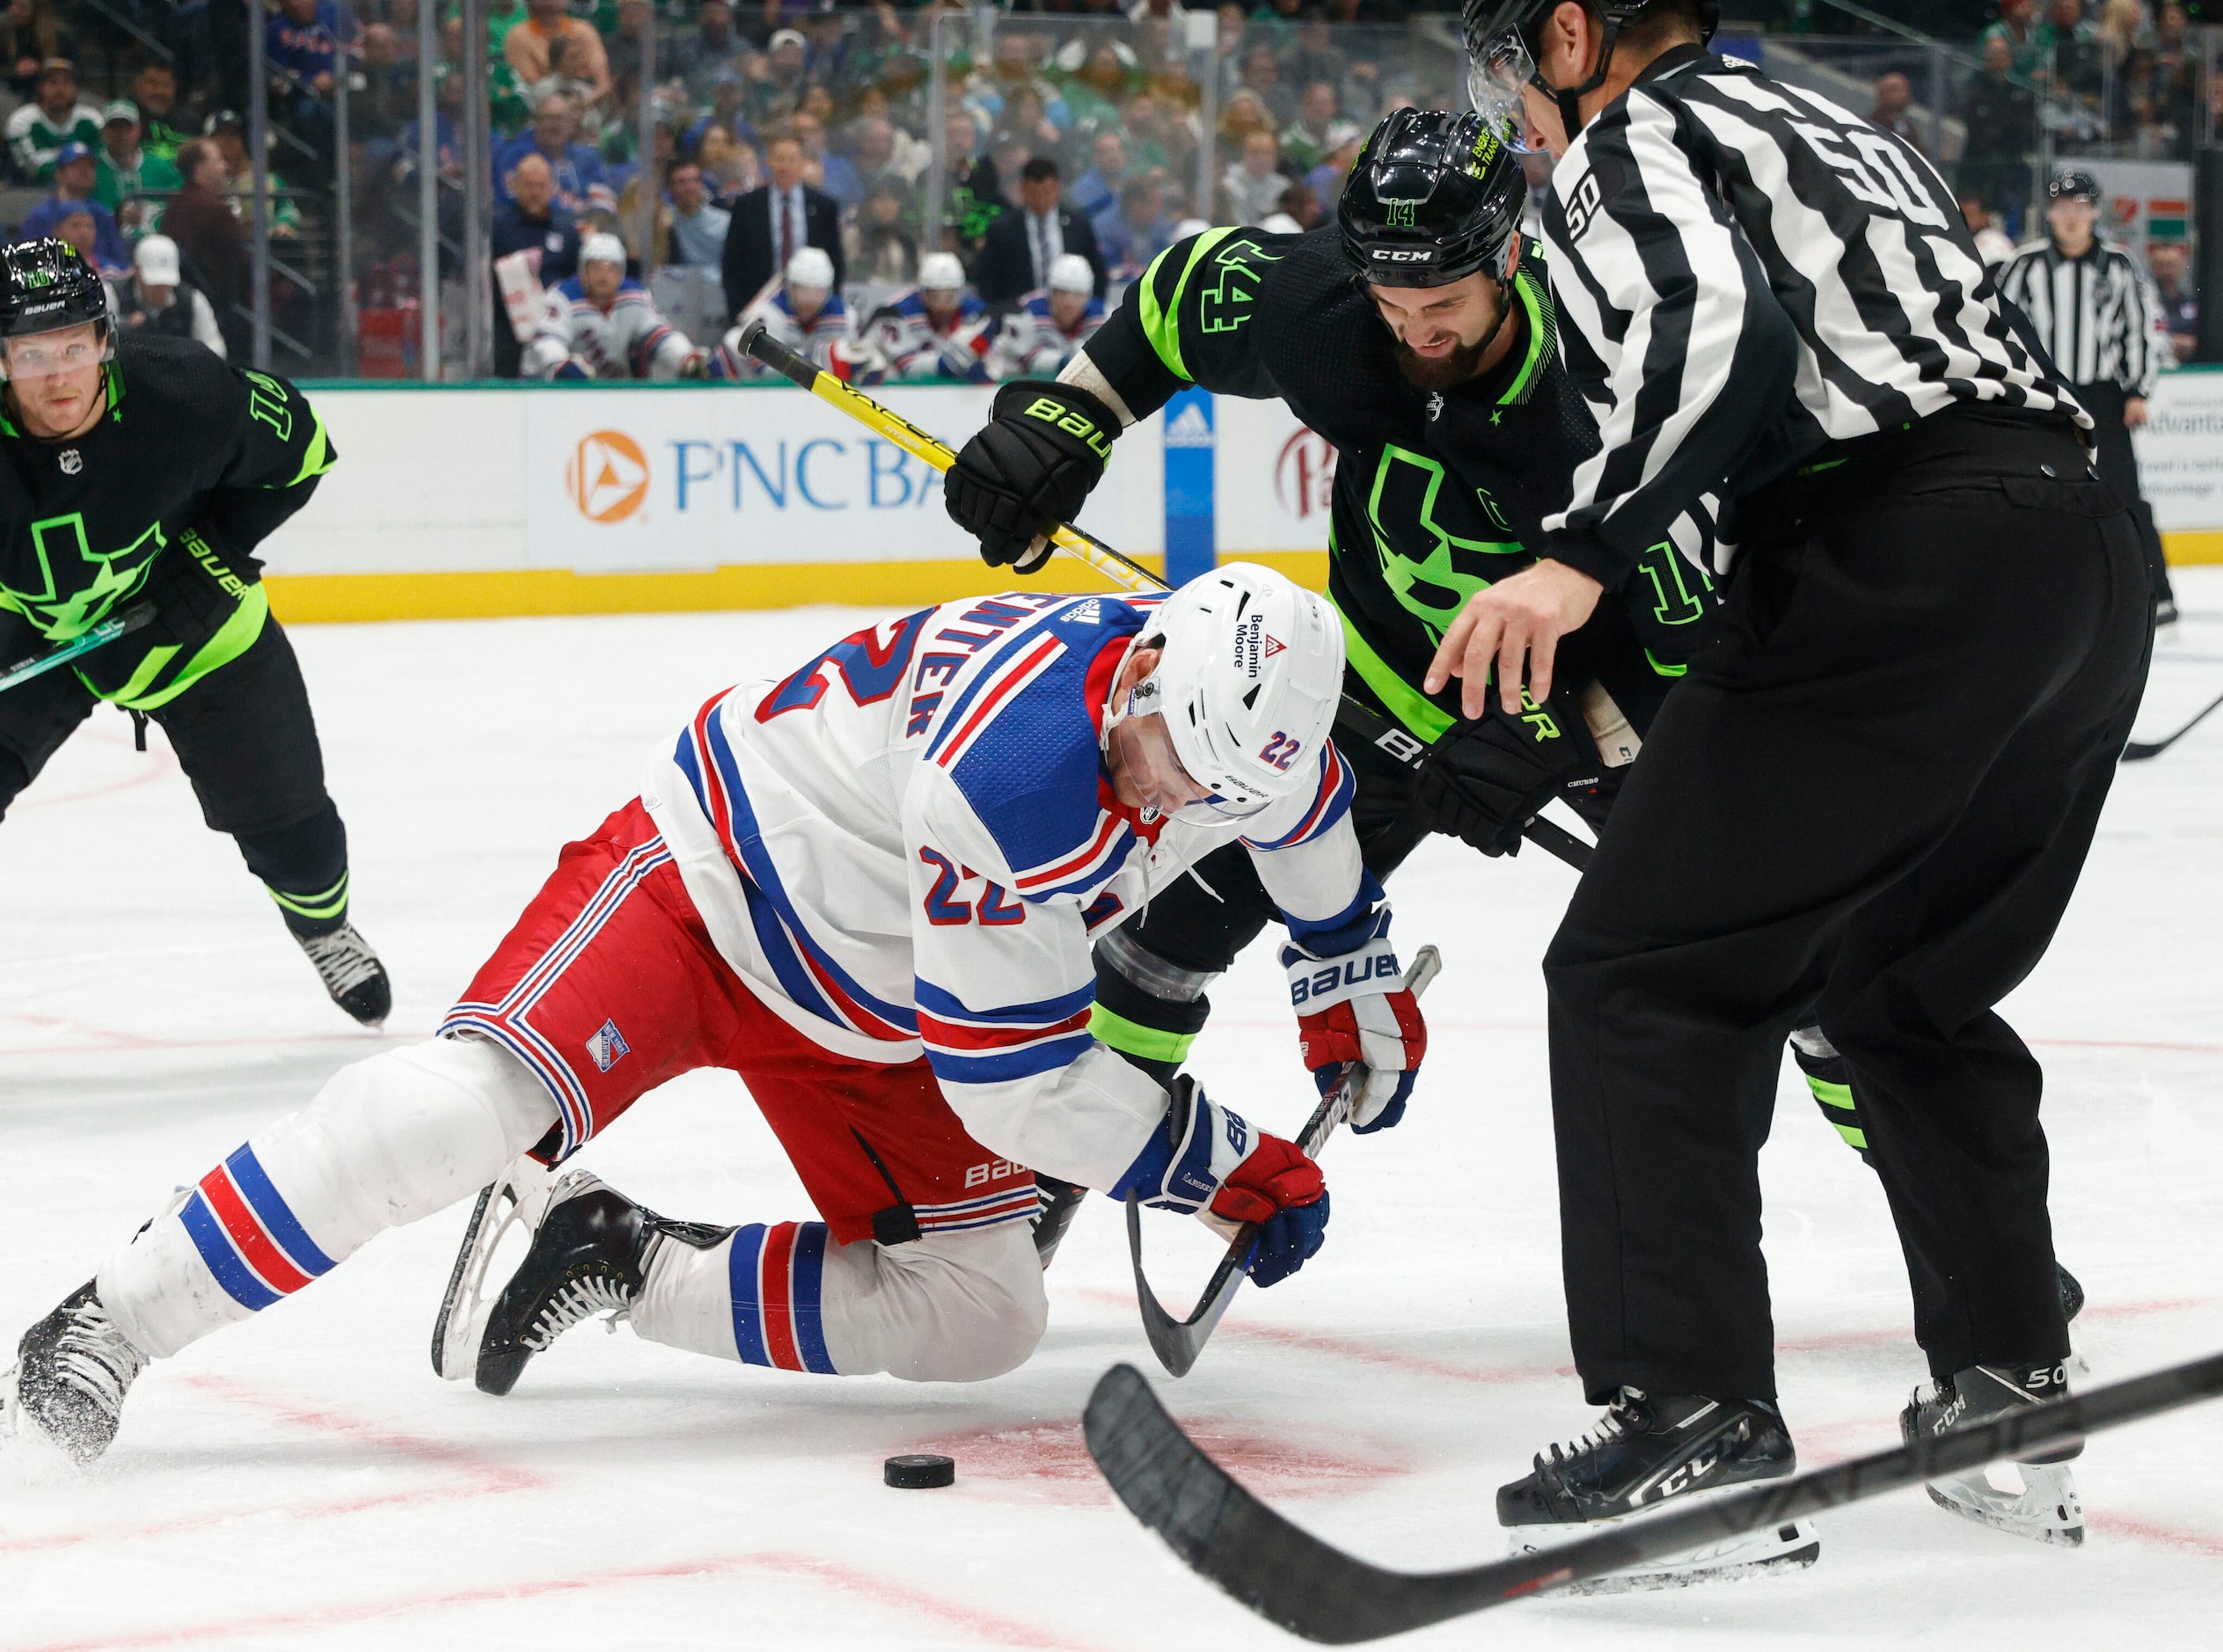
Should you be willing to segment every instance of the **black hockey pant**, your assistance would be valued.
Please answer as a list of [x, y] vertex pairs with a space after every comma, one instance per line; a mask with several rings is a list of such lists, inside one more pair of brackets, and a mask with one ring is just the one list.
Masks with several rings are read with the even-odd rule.
[[2074, 392], [2095, 421], [2097, 469], [2128, 508], [2143, 551], [2155, 602], [2170, 603], [2174, 599], [2164, 550], [2149, 503], [2143, 495], [2137, 459], [2130, 432], [2123, 421], [2126, 394], [2116, 384], [2105, 383], [2074, 386]]
[[[245, 654], [219, 668], [148, 716], [163, 728], [200, 802], [208, 828], [233, 836], [251, 872], [265, 883], [291, 932], [303, 937], [330, 932], [347, 922], [348, 879], [345, 827], [325, 788], [320, 747], [299, 665], [284, 632], [273, 618]], [[0, 816], [99, 702], [65, 666], [0, 693]]]
[[1868, 1148], [1886, 1190], [1910, 1268], [1918, 1338], [1940, 1375], [1978, 1363], [2058, 1358], [2068, 1348], [2052, 1255], [2038, 1064], [1993, 1007], [2042, 957], [2077, 881], [2142, 688], [2150, 642], [2150, 590], [2132, 523], [2063, 430], [2022, 425], [1913, 433], [1921, 446], [1751, 549], [1731, 590], [1729, 635], [1668, 699], [1546, 959], [1565, 1278], [1576, 1363], [1593, 1403], [1626, 1384], [1655, 1393], [1768, 1399], [1775, 1391], [1757, 1158], [1768, 1130], [1784, 1037], [1818, 1000], [1820, 1028], [1847, 1060]]

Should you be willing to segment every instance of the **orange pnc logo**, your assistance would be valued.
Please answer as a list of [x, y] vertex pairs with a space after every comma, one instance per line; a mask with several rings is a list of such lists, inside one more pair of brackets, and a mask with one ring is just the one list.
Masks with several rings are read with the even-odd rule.
[[621, 523], [638, 512], [647, 496], [651, 479], [648, 464], [638, 442], [623, 432], [603, 428], [581, 438], [565, 470], [566, 486], [579, 512], [589, 521], [605, 524]]

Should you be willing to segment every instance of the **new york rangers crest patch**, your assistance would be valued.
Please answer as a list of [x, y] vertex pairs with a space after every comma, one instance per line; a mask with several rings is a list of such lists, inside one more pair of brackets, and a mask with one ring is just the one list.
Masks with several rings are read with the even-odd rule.
[[585, 1048], [601, 1072], [606, 1073], [631, 1050], [612, 1019], [608, 1020], [586, 1042]]

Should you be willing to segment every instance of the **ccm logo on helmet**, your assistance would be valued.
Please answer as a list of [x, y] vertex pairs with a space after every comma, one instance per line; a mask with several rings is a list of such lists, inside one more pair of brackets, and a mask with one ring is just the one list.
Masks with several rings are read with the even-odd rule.
[[1401, 980], [1402, 969], [1395, 956], [1385, 953], [1377, 953], [1342, 965], [1331, 963], [1291, 985], [1292, 1004], [1300, 1006], [1312, 999], [1335, 991], [1343, 987], [1357, 987], [1371, 979]]
[[1415, 249], [1376, 248], [1371, 252], [1372, 260], [1407, 264], [1421, 263], [1433, 261], [1436, 255], [1434, 249]]

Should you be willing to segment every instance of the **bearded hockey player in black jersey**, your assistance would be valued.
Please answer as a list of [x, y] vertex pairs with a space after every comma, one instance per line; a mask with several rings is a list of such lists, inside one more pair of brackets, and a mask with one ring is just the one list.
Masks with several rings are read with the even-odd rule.
[[113, 332], [99, 278], [67, 244], [48, 238], [0, 248], [0, 668], [75, 643], [112, 619], [131, 626], [112, 640], [0, 692], [0, 815], [100, 701], [110, 703], [163, 727], [213, 830], [231, 834], [337, 1004], [361, 1022], [377, 1025], [390, 1008], [391, 987], [379, 961], [349, 923], [346, 830], [325, 787], [320, 751], [300, 669], [260, 583], [254, 548], [306, 503], [335, 457], [321, 420], [296, 390], [274, 376], [236, 369], [194, 341]]

